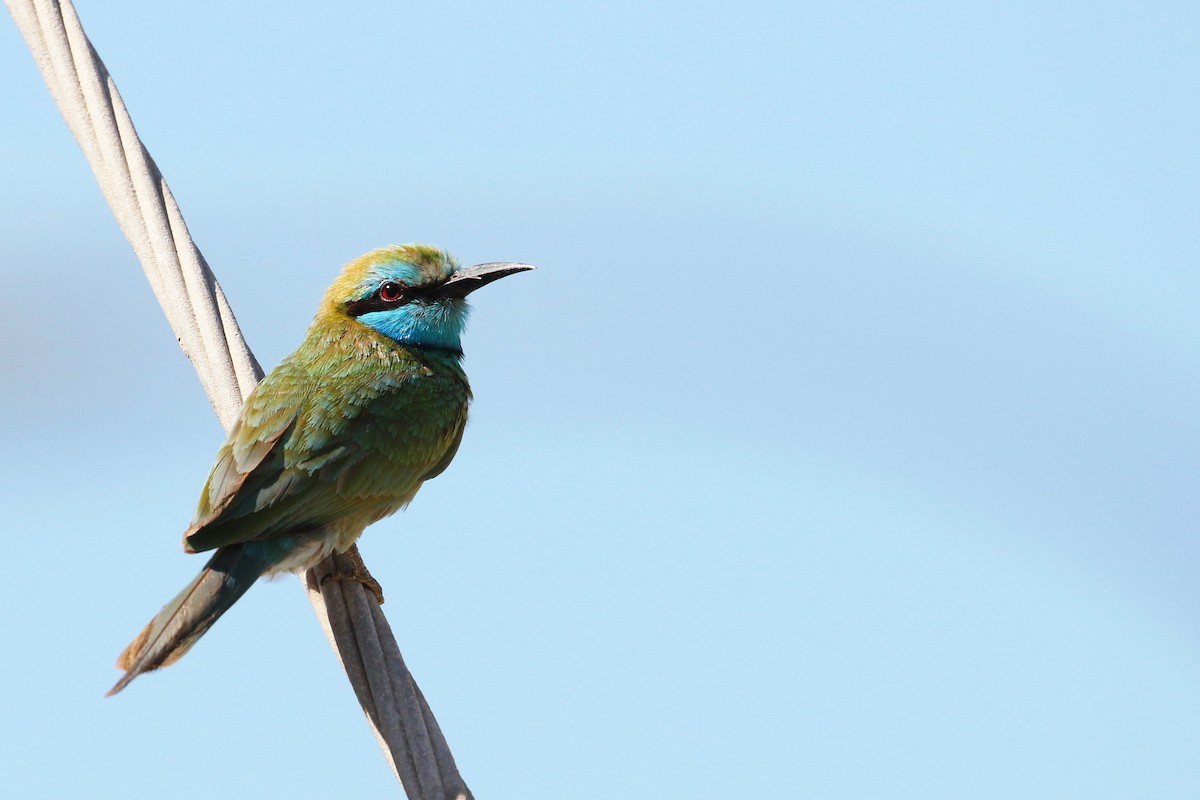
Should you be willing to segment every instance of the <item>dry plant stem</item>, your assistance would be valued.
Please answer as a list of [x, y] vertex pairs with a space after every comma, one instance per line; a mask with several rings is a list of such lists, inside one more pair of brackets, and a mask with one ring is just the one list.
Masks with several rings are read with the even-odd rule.
[[[221, 288], [193, 242], [171, 192], [140, 140], [112, 79], [87, 38], [69, 0], [5, 0], [33, 55], [49, 90], [84, 153], [121, 228], [136, 253], [156, 297], [225, 429], [231, 428], [243, 400], [263, 374], [246, 345]], [[373, 595], [359, 583], [332, 581], [320, 586], [319, 576], [335, 571], [334, 559], [327, 559], [304, 577], [304, 585], [315, 612], [343, 666], [384, 753], [411, 800], [469, 800], [472, 796], [463, 782], [435, 719], [406, 667], [390, 629]]]

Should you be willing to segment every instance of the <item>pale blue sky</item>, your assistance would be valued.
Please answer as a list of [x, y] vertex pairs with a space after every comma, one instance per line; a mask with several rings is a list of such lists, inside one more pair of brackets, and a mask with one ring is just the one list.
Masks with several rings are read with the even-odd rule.
[[[1179, 798], [1200, 797], [1200, 491], [1200, 321], [1199, 7], [1192, 3], [666, 3], [356, 4], [352, 9], [285, 4], [86, 2], [78, 10], [265, 366], [298, 344], [322, 291], [343, 262], [381, 244], [420, 240], [450, 248], [466, 263], [514, 259], [542, 268], [480, 291], [465, 347], [477, 403], [460, 456], [404, 513], [369, 530], [362, 549], [389, 596], [385, 611], [476, 795], [482, 797]], [[9, 561], [2, 592], [0, 679], [7, 688], [0, 761], [12, 797], [247, 796], [383, 795], [397, 791], [295, 580], [260, 584], [181, 662], [107, 701], [116, 653], [201, 564], [178, 546], [222, 433], [11, 22], [0, 24], [1, 365], [8, 448], [0, 484]]]

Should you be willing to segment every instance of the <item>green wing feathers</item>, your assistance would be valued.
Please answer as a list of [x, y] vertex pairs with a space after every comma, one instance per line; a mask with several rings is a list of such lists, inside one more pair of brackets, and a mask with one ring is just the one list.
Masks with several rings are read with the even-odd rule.
[[391, 359], [374, 370], [370, 358], [356, 362], [360, 368], [331, 381], [303, 361], [285, 361], [251, 394], [219, 455], [202, 493], [194, 520], [184, 536], [185, 550], [198, 552], [362, 516], [364, 525], [396, 511], [410, 500], [422, 481], [441, 472], [453, 456], [465, 426], [469, 390], [460, 369], [432, 371], [423, 361], [405, 353], [405, 359]]

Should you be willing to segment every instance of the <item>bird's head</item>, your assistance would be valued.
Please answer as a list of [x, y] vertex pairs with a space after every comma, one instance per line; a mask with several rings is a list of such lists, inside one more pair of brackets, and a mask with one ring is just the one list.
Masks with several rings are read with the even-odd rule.
[[321, 313], [347, 316], [404, 345], [461, 351], [460, 338], [470, 310], [464, 297], [474, 290], [502, 277], [534, 268], [528, 265], [513, 263], [490, 263], [464, 268], [448, 253], [430, 246], [410, 244], [380, 248], [347, 264], [324, 298]]

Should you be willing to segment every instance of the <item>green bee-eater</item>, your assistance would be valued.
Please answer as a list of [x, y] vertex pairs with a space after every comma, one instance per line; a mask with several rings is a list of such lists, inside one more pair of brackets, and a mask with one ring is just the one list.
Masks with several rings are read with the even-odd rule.
[[117, 660], [125, 674], [108, 694], [119, 692], [138, 675], [170, 664], [182, 656], [260, 576], [309, 568], [331, 553], [348, 550], [367, 526], [406, 506], [424, 482], [446, 470], [463, 435], [471, 393], [461, 362], [460, 336], [469, 313], [465, 295], [493, 280], [533, 267], [500, 262], [461, 269], [450, 255], [428, 246], [406, 245], [382, 248], [347, 264], [325, 295], [301, 346], [263, 379], [246, 400], [210, 474], [183, 544], [187, 553], [216, 550], [200, 574], [157, 614]]

